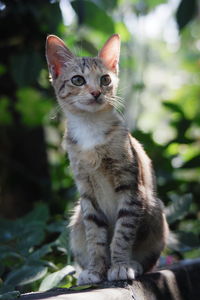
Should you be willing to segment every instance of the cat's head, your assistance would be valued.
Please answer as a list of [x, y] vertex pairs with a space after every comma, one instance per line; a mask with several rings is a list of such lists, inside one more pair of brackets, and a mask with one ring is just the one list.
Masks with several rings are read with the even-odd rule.
[[61, 39], [53, 35], [47, 36], [46, 51], [46, 55], [50, 74], [55, 91], [59, 102], [64, 111], [79, 112], [95, 112], [112, 109], [116, 105], [115, 95], [118, 83], [118, 66], [120, 51], [120, 39], [118, 34], [113, 34], [107, 41], [99, 52], [98, 56], [93, 58], [89, 57], [77, 57], [69, 50]]

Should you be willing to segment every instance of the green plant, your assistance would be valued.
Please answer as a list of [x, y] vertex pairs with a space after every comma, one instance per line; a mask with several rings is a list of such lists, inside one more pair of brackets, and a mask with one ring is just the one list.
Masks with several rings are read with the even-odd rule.
[[71, 275], [74, 273], [74, 268], [69, 265], [66, 267], [67, 261], [69, 262], [70, 256], [68, 242], [67, 223], [61, 219], [54, 221], [50, 221], [50, 216], [48, 206], [42, 203], [38, 203], [34, 210], [25, 216], [14, 221], [3, 219], [0, 220], [0, 258], [1, 264], [0, 275], [2, 279], [0, 292], [3, 293], [10, 292], [16, 289], [23, 292], [29, 290], [37, 290], [40, 285], [40, 290], [45, 290], [60, 285], [70, 286], [75, 281]]

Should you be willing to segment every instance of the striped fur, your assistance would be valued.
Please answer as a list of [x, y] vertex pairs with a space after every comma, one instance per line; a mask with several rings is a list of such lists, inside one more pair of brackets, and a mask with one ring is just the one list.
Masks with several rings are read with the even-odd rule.
[[[118, 80], [117, 73], [117, 64], [119, 57], [119, 37], [115, 34], [105, 44], [97, 58], [78, 58], [73, 55], [60, 39], [50, 35], [47, 42], [47, 58], [53, 81], [53, 85], [59, 102], [67, 117], [67, 129], [65, 137], [66, 147], [78, 190], [80, 194], [80, 200], [75, 208], [70, 224], [71, 232], [71, 245], [75, 259], [83, 269], [78, 281], [81, 284], [98, 282], [106, 278], [110, 280], [133, 279], [138, 275], [152, 269], [158, 259], [167, 239], [168, 229], [161, 202], [156, 197], [152, 172], [151, 162], [139, 142], [130, 135], [123, 121], [115, 110], [116, 102], [115, 94], [117, 89]], [[77, 74], [84, 77], [86, 83], [82, 86], [74, 86], [69, 79]], [[100, 86], [100, 77], [105, 74], [109, 74], [112, 82], [107, 86]], [[98, 91], [101, 101], [96, 102], [92, 96], [92, 91]]]

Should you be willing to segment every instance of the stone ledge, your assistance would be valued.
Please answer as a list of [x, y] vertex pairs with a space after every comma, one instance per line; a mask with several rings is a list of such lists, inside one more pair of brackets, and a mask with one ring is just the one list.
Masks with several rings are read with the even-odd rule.
[[128, 281], [104, 282], [86, 290], [76, 291], [68, 289], [60, 288], [53, 289], [45, 292], [28, 293], [28, 294], [21, 295], [20, 300], [37, 300], [41, 299], [60, 300], [114, 300], [168, 300], [200, 300], [200, 258], [189, 261], [184, 261], [170, 267], [154, 272], [145, 274], [133, 281]]

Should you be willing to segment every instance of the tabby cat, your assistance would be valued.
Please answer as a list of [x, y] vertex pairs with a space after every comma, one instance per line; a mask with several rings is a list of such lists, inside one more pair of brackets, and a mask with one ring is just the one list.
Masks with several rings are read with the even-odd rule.
[[156, 197], [152, 172], [151, 162], [139, 142], [130, 135], [123, 120], [115, 108], [118, 102], [116, 94], [118, 83], [118, 66], [120, 51], [120, 35], [114, 34], [109, 38], [100, 51], [97, 57], [77, 57], [67, 48], [62, 40], [53, 35], [47, 36], [46, 55], [49, 69], [57, 99], [67, 118], [67, 128], [65, 136], [66, 147], [74, 174], [77, 187], [80, 194], [80, 198], [70, 222], [71, 234], [71, 246], [75, 259], [83, 269], [78, 278], [78, 284], [95, 283], [107, 279], [111, 281], [133, 279], [137, 276], [152, 269], [155, 265], [165, 245], [168, 233], [168, 228], [160, 200]]

